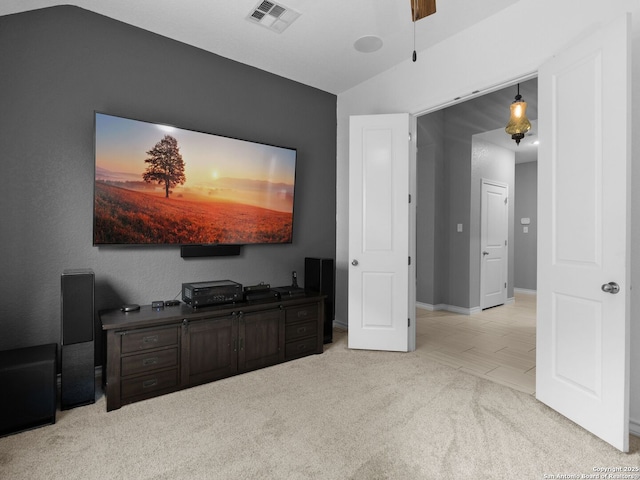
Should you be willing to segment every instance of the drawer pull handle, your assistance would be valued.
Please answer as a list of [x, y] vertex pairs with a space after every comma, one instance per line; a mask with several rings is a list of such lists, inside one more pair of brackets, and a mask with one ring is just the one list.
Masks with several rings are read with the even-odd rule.
[[306, 350], [307, 346], [306, 344], [301, 344], [298, 346], [298, 350], [301, 351]]
[[143, 359], [143, 362], [142, 362], [144, 366], [150, 365], [157, 364], [158, 360], [158, 358], [157, 357], [153, 357], [151, 358], [147, 358]]
[[298, 327], [297, 333], [301, 333], [299, 334], [306, 332], [307, 328], [305, 327], [300, 327], [299, 329]]
[[143, 338], [143, 343], [147, 344], [148, 343], [157, 343], [158, 341], [158, 335], [153, 335], [151, 336], [147, 336]]
[[157, 385], [158, 382], [157, 379], [151, 379], [143, 382], [142, 386], [144, 387], [142, 388], [149, 388]]
[[298, 315], [297, 313], [298, 318], [308, 317], [308, 311], [306, 310], [301, 310], [303, 311], [298, 311]]

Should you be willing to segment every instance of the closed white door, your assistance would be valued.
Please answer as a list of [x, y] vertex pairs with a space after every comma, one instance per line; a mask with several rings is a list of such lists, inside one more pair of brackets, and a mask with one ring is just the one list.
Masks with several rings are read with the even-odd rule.
[[624, 17], [563, 51], [541, 67], [539, 73], [539, 112], [538, 209], [539, 215], [536, 395], [538, 399], [622, 451], [628, 451], [629, 433], [629, 243], [630, 118], [629, 18]]
[[409, 114], [394, 114], [390, 115], [352, 116], [350, 120], [349, 189], [349, 274], [348, 317], [349, 329], [348, 342], [349, 348], [378, 350], [409, 351], [409, 316], [408, 305], [410, 296], [409, 273], [409, 184], [410, 180], [409, 143]]
[[508, 186], [494, 181], [483, 179], [481, 191], [481, 300], [481, 307], [484, 309], [504, 304], [507, 299], [508, 225]]

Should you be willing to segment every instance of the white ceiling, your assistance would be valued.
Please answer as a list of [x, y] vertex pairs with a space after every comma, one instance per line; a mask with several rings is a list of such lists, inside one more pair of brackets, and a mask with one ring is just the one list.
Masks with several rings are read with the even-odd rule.
[[[261, 1], [254, 0], [78, 0], [71, 2], [48, 0], [0, 0], [0, 16], [34, 9], [64, 4], [72, 4], [124, 22], [334, 94], [343, 92], [367, 79], [404, 61], [410, 61], [413, 50], [413, 24], [411, 20], [411, 0], [271, 0], [302, 14], [283, 33], [276, 33], [246, 19]], [[416, 22], [416, 48], [420, 62], [419, 52], [514, 4], [518, 0], [437, 0], [437, 13]], [[373, 53], [360, 53], [353, 48], [354, 41], [365, 35], [380, 36], [384, 43], [381, 49]]]

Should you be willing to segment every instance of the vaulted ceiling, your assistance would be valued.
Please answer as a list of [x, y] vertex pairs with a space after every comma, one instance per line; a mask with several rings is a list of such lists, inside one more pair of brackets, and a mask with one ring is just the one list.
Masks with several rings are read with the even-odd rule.
[[[267, 13], [268, 27], [251, 15], [263, 4], [262, 0], [81, 0], [69, 2], [50, 0], [1, 0], [0, 15], [12, 14], [34, 9], [66, 4], [72, 4], [179, 41], [334, 94], [339, 94], [375, 75], [411, 58], [414, 47], [414, 25], [415, 29], [415, 45], [420, 63], [420, 51], [428, 48], [517, 2], [517, 0], [436, 0], [437, 12], [413, 24], [411, 17], [411, 0], [270, 0], [266, 2], [284, 7], [287, 15], [280, 18]], [[383, 42], [380, 50], [364, 54], [354, 48], [354, 42], [365, 36], [376, 36]]]

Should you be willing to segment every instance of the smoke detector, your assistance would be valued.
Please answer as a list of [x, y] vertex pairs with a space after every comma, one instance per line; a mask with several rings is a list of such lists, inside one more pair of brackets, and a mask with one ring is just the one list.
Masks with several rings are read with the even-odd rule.
[[301, 15], [301, 14], [281, 4], [266, 0], [262, 0], [248, 15], [247, 18], [250, 22], [258, 24], [278, 33], [282, 33], [287, 28]]

